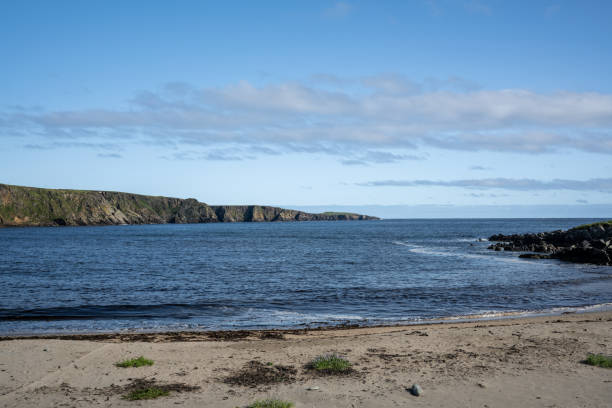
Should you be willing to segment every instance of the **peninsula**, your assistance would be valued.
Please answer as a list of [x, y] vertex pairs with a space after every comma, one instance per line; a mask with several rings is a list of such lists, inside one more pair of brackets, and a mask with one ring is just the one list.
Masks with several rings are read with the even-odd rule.
[[209, 205], [192, 198], [185, 199], [157, 196], [151, 196], [119, 192], [37, 188], [0, 184], [0, 227], [19, 226], [74, 226], [103, 225], [188, 223], [244, 222], [303, 221], [372, 220], [378, 217], [349, 213], [327, 213], [313, 214], [300, 211], [269, 206], [249, 205]]

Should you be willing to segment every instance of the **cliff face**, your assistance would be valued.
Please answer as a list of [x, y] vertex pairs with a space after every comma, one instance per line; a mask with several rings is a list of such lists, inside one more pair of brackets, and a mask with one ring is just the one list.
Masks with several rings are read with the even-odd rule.
[[127, 224], [199, 223], [220, 222], [312, 221], [317, 220], [369, 220], [378, 218], [355, 214], [340, 214], [334, 213], [312, 214], [298, 211], [266, 206], [210, 206], [193, 199], [183, 199], [115, 192], [71, 190], [57, 190], [15, 186], [0, 184], [0, 226], [114, 225]]

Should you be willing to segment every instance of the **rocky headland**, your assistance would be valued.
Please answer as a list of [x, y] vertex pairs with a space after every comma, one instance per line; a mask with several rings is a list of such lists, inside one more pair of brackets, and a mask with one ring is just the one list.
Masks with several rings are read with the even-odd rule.
[[249, 205], [242, 206], [230, 205], [209, 205], [192, 198], [184, 199], [156, 196], [150, 196], [118, 192], [35, 188], [0, 184], [0, 227], [17, 226], [74, 226], [103, 225], [189, 223], [300, 221], [372, 220], [379, 218], [365, 215], [349, 213], [327, 213], [313, 214], [300, 211], [269, 206]]
[[489, 246], [489, 249], [496, 250], [529, 252], [520, 255], [521, 258], [544, 259], [559, 259], [564, 261], [602, 265], [612, 265], [612, 220], [579, 226], [568, 230], [561, 230], [530, 234], [519, 234], [507, 235], [499, 234], [491, 236], [489, 240], [497, 243]]

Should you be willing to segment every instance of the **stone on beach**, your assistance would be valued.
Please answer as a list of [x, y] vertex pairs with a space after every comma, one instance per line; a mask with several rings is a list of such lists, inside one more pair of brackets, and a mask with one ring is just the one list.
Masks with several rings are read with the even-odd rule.
[[408, 390], [411, 394], [415, 396], [419, 396], [423, 395], [423, 391], [421, 387], [417, 384], [413, 384]]

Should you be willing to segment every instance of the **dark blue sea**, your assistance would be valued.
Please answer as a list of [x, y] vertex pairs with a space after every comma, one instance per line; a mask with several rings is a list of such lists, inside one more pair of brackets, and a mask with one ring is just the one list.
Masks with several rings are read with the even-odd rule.
[[479, 241], [495, 233], [523, 233], [563, 229], [596, 220], [587, 219], [440, 219], [432, 220], [395, 220], [344, 222], [251, 223], [0, 229], [0, 334], [134, 330], [143, 331], [263, 328], [288, 328], [355, 323], [366, 325], [404, 323], [468, 316], [496, 317], [520, 312], [547, 313], [610, 307], [612, 302], [612, 267], [569, 264], [553, 260], [523, 260], [516, 253], [487, 251], [488, 242]]

